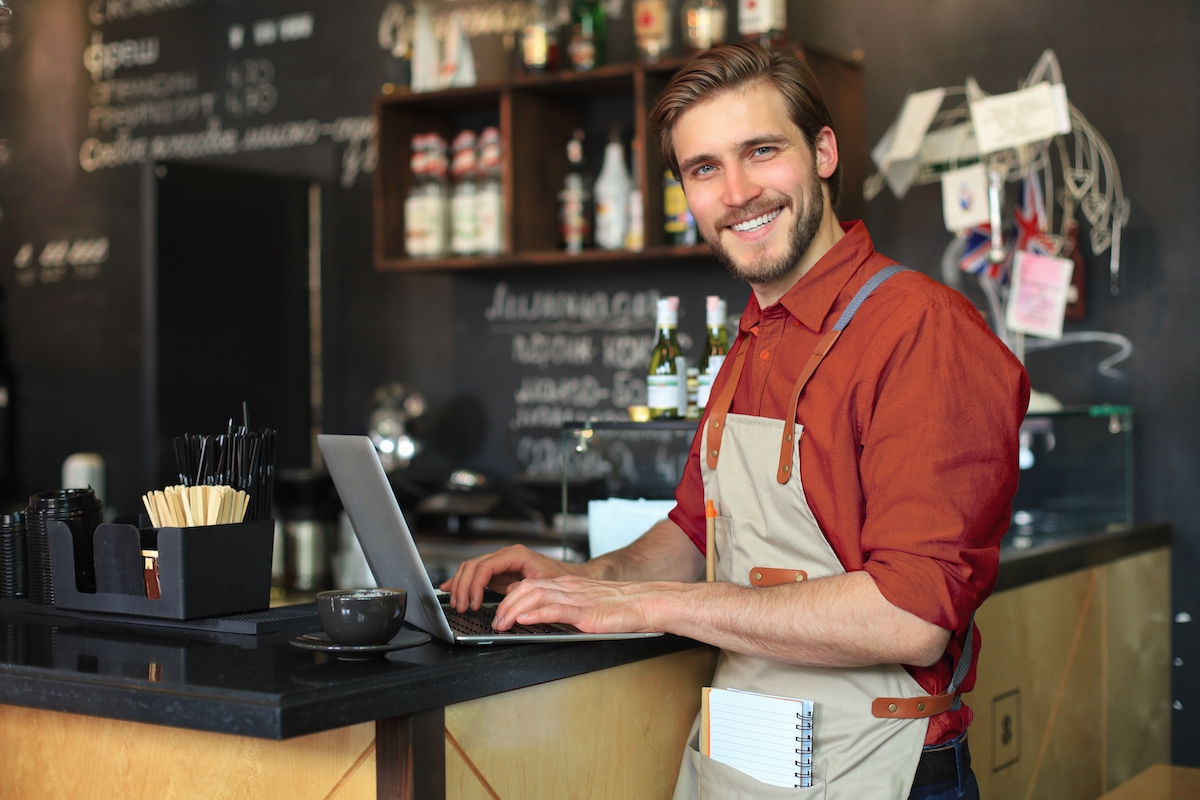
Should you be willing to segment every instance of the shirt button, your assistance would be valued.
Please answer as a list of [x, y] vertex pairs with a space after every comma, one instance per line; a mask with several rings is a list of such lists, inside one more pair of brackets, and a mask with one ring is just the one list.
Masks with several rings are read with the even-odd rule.
[[769, 359], [770, 355], [769, 350], [762, 350], [760, 353], [760, 358], [765, 361]]

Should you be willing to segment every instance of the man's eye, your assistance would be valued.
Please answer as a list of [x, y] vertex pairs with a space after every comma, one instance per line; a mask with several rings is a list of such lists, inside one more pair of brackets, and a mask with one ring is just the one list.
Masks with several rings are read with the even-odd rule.
[[757, 148], [754, 152], [755, 155], [768, 155], [773, 152], [775, 148], [771, 146], [764, 146]]
[[704, 165], [697, 168], [694, 172], [695, 175], [700, 176], [710, 174], [713, 169], [716, 168], [711, 165]]

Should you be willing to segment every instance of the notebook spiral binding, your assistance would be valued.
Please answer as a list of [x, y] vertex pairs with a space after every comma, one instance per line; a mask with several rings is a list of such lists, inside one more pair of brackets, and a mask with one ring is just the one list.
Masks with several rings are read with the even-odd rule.
[[812, 786], [813, 772], [813, 715], [811, 711], [797, 712], [795, 716], [799, 722], [795, 727], [800, 734], [794, 738], [801, 745], [794, 750], [800, 759], [794, 761], [795, 767], [799, 769], [793, 775], [799, 781], [794, 784], [794, 788], [807, 788]]

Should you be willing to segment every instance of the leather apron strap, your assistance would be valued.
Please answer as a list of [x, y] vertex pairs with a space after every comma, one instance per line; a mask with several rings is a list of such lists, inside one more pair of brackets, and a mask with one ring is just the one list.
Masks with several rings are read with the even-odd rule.
[[[801, 393], [823, 359], [836, 342], [844, 329], [864, 302], [876, 288], [895, 275], [904, 271], [912, 271], [905, 267], [894, 265], [882, 269], [870, 278], [856, 293], [831, 330], [822, 337], [799, 376], [794, 386], [789, 407], [795, 413]], [[747, 335], [739, 339], [740, 344], [728, 380], [714, 402], [707, 421], [709, 427], [706, 458], [709, 469], [715, 469], [718, 463], [725, 420], [742, 373], [746, 352], [749, 347]], [[785, 424], [780, 450], [776, 479], [781, 484], [787, 483], [790, 477], [792, 449], [797, 446], [794, 425]], [[749, 330], [749, 336], [757, 335], [756, 327]]]

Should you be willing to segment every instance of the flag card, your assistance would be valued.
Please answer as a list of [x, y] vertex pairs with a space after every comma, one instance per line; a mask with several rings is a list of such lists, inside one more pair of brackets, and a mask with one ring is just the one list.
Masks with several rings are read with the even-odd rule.
[[963, 231], [989, 222], [988, 180], [985, 167], [980, 162], [973, 165], [943, 173], [941, 181], [942, 189], [944, 223], [947, 230], [953, 232]]

